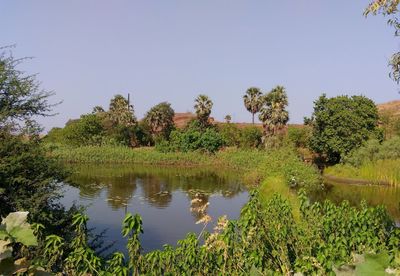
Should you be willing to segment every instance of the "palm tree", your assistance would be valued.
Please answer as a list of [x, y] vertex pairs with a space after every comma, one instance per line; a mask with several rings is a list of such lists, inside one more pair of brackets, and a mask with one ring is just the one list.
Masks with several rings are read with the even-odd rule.
[[207, 126], [209, 122], [209, 117], [211, 113], [213, 105], [213, 103], [209, 98], [209, 97], [203, 94], [201, 94], [195, 99], [195, 103], [194, 108], [198, 119], [203, 127]]
[[225, 119], [226, 123], [230, 123], [232, 119], [231, 115], [227, 114], [229, 115], [226, 115], [224, 119]]
[[284, 128], [287, 123], [289, 119], [289, 114], [286, 108], [288, 104], [288, 98], [284, 87], [278, 86], [265, 96], [265, 101], [264, 105], [261, 109], [261, 114], [260, 112], [259, 118], [263, 123], [265, 135], [274, 135], [280, 132]]
[[121, 95], [117, 95], [112, 99], [111, 99], [109, 107], [109, 116], [114, 125], [119, 125], [129, 127], [129, 126], [133, 126], [136, 122], [136, 118], [134, 115], [133, 106], [129, 104], [127, 99], [126, 99]]
[[149, 126], [154, 137], [160, 134], [162, 134], [166, 139], [170, 133], [174, 126], [174, 117], [175, 113], [170, 104], [166, 102], [162, 102], [149, 110], [146, 115], [144, 119]]
[[259, 88], [253, 87], [249, 87], [251, 88], [247, 89], [246, 94], [243, 96], [244, 104], [246, 108], [252, 115], [252, 122], [254, 125], [254, 122], [255, 114], [259, 112], [263, 104], [263, 98], [262, 93]]

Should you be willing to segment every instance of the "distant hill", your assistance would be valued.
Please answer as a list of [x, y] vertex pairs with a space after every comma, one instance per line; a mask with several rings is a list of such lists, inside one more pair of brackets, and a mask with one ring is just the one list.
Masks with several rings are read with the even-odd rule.
[[190, 112], [185, 112], [187, 113], [175, 113], [174, 119], [174, 123], [177, 128], [184, 128], [187, 124], [187, 123], [196, 118], [196, 115]]
[[379, 112], [388, 112], [395, 116], [400, 116], [400, 100], [394, 100], [396, 101], [391, 101], [386, 103], [380, 104], [377, 105]]

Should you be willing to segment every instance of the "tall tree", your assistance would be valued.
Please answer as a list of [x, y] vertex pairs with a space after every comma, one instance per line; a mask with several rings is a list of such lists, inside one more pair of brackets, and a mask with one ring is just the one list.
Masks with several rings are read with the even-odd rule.
[[36, 80], [35, 75], [27, 75], [16, 67], [26, 59], [15, 59], [11, 54], [7, 54], [3, 51], [0, 55], [0, 128], [10, 124], [14, 127], [18, 126], [22, 123], [33, 120], [33, 116], [49, 116], [49, 113], [54, 105], [49, 103], [48, 98], [54, 93], [44, 90], [40, 87], [40, 83]]
[[50, 158], [42, 145], [38, 135], [39, 128], [35, 127], [33, 116], [49, 116], [53, 105], [48, 102], [48, 97], [53, 94], [43, 90], [34, 75], [26, 75], [17, 68], [25, 59], [16, 59], [10, 54], [0, 52], [0, 187], [0, 217], [5, 217], [8, 213], [22, 210], [30, 212], [30, 219], [46, 226], [46, 234], [53, 230], [60, 232], [66, 230], [64, 207], [59, 203], [60, 191], [59, 183], [64, 179], [64, 173], [58, 162]]
[[136, 118], [134, 114], [133, 106], [129, 104], [127, 99], [122, 96], [122, 95], [119, 94], [114, 96], [115, 97], [111, 99], [108, 112], [110, 119], [114, 125], [119, 126], [129, 127], [135, 125], [137, 122]]
[[203, 94], [200, 94], [195, 100], [195, 104], [194, 106], [197, 117], [197, 118], [203, 127], [209, 125], [209, 118], [212, 110], [213, 104], [209, 97]]
[[[370, 3], [366, 9], [365, 8], [364, 15], [366, 16], [370, 14], [374, 14], [375, 15], [379, 13], [390, 17], [388, 20], [388, 24], [393, 27], [395, 31], [394, 34], [396, 36], [400, 36], [400, 21], [398, 20], [398, 16], [396, 16], [397, 12], [399, 11], [398, 7], [400, 3], [400, 0], [375, 0]], [[399, 84], [400, 82], [400, 52], [395, 52], [392, 56], [389, 62], [391, 69], [390, 77]]]
[[261, 108], [259, 118], [263, 124], [265, 137], [266, 136], [274, 135], [278, 133], [284, 128], [287, 123], [289, 119], [289, 114], [286, 108], [288, 104], [288, 98], [284, 87], [280, 86], [276, 86], [273, 90], [263, 97], [263, 105]]
[[154, 138], [160, 135], [167, 138], [174, 127], [174, 117], [175, 113], [170, 104], [166, 102], [163, 102], [151, 108], [147, 113], [144, 119], [150, 128], [152, 134]]
[[308, 124], [312, 126], [313, 129], [310, 141], [310, 146], [313, 150], [326, 158], [329, 163], [336, 163], [340, 161], [342, 157], [363, 144], [368, 139], [372, 136], [379, 138], [380, 132], [377, 128], [379, 119], [377, 107], [373, 101], [363, 96], [339, 96], [328, 99], [324, 93], [318, 100], [314, 102], [314, 111], [311, 119], [307, 119]]
[[251, 88], [247, 89], [246, 94], [243, 96], [244, 104], [246, 108], [252, 115], [252, 122], [254, 125], [255, 121], [255, 114], [259, 112], [263, 104], [263, 100], [262, 93], [259, 88], [255, 87], [249, 87]]

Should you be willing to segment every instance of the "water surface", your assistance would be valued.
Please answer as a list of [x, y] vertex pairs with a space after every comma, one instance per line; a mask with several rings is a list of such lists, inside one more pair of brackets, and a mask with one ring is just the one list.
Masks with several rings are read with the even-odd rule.
[[164, 244], [175, 245], [178, 240], [184, 238], [188, 232], [200, 233], [204, 225], [195, 223], [206, 215], [212, 217], [212, 222], [205, 228], [210, 231], [218, 218], [223, 215], [227, 215], [228, 219], [238, 219], [241, 209], [248, 199], [248, 194], [244, 185], [239, 181], [240, 176], [237, 172], [212, 168], [193, 168], [126, 165], [81, 165], [70, 168], [75, 172], [64, 188], [66, 192], [62, 202], [67, 208], [74, 202], [88, 207], [86, 211], [90, 219], [88, 227], [93, 228], [96, 234], [107, 228], [106, 236], [104, 240], [106, 244], [115, 242], [113, 249], [124, 250], [127, 241], [121, 236], [121, 224], [126, 212], [141, 214], [143, 221], [144, 233], [141, 237], [142, 245], [145, 251], [161, 249]]
[[394, 220], [398, 223], [400, 222], [400, 187], [383, 186], [373, 185], [361, 185], [338, 183], [330, 182], [326, 182], [324, 190], [311, 195], [312, 200], [316, 200], [321, 201], [327, 199], [331, 200], [332, 202], [339, 203], [346, 199], [352, 206], [359, 206], [363, 199], [366, 201], [368, 205], [373, 206], [381, 205], [385, 206], [388, 212]]

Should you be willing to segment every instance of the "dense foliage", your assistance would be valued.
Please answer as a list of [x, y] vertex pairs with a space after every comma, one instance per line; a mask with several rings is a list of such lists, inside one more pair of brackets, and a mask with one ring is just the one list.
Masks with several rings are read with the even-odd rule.
[[41, 115], [46, 116], [53, 106], [48, 101], [48, 97], [53, 94], [40, 88], [40, 83], [36, 80], [35, 75], [27, 75], [17, 68], [25, 59], [16, 59], [10, 54], [4, 52], [0, 52], [0, 127], [3, 127], [7, 125], [15, 127], [22, 122], [31, 121], [32, 116]]
[[225, 123], [227, 124], [222, 124], [218, 125], [218, 129], [224, 140], [226, 146], [233, 146], [243, 148], [257, 148], [261, 145], [262, 141], [262, 132], [260, 128], [253, 126], [239, 127], [235, 124], [229, 123]]
[[378, 122], [378, 111], [373, 101], [363, 96], [339, 96], [328, 99], [324, 93], [314, 104], [314, 111], [311, 119], [305, 121], [312, 126], [313, 130], [312, 136], [310, 140], [310, 146], [312, 150], [326, 157], [327, 161], [333, 163], [338, 163], [342, 157], [363, 144], [367, 140], [372, 137], [381, 137], [380, 133], [377, 128]]
[[400, 137], [394, 137], [394, 138], [381, 142], [375, 139], [372, 139], [368, 141], [361, 147], [355, 150], [343, 159], [343, 163], [349, 164], [357, 167], [362, 165], [362, 164], [370, 162], [374, 162], [378, 160], [391, 159], [393, 160], [400, 159]]
[[326, 169], [324, 173], [339, 177], [364, 180], [372, 183], [379, 184], [400, 185], [400, 137], [394, 137], [394, 138], [381, 142], [374, 139], [369, 140], [361, 147], [355, 150], [343, 158], [342, 163]]
[[[362, 203], [359, 209], [352, 207], [346, 202], [338, 206], [330, 202], [310, 204], [305, 195], [300, 193], [300, 220], [293, 218], [293, 210], [289, 203], [277, 194], [265, 203], [260, 202], [258, 193], [254, 192], [242, 211], [240, 219], [236, 221], [229, 221], [224, 217], [220, 218], [213, 233], [201, 233], [199, 237], [191, 233], [183, 240], [179, 241], [176, 248], [166, 244], [163, 250], [158, 250], [143, 254], [140, 245], [140, 235], [145, 231], [140, 216], [128, 214], [122, 223], [122, 235], [127, 237], [128, 257], [118, 251], [106, 259], [96, 255], [94, 250], [87, 244], [87, 216], [76, 215], [73, 224], [75, 228], [74, 239], [70, 245], [66, 244], [62, 238], [53, 235], [46, 238], [47, 242], [45, 253], [32, 262], [54, 272], [63, 272], [69, 275], [80, 275], [86, 273], [100, 275], [162, 275], [166, 274], [179, 275], [205, 275], [209, 274], [240, 275], [291, 274], [298, 272], [309, 274], [327, 274], [340, 269], [342, 265], [354, 263], [354, 254], [363, 254], [367, 251], [371, 254], [383, 253], [389, 256], [386, 264], [393, 269], [399, 268], [400, 231], [390, 219], [382, 207], [371, 208]], [[61, 253], [70, 251], [66, 256]]]
[[176, 130], [171, 132], [169, 141], [164, 140], [157, 144], [156, 147], [159, 151], [164, 152], [178, 152], [201, 151], [209, 153], [214, 153], [218, 151], [224, 144], [224, 140], [222, 136], [215, 127], [210, 127], [204, 128], [202, 122], [194, 120], [183, 130]]
[[[48, 157], [39, 137], [40, 127], [33, 121], [33, 116], [46, 115], [51, 107], [47, 100], [49, 93], [40, 90], [39, 85], [34, 76], [28, 76], [17, 70], [16, 66], [22, 61], [16, 60], [11, 56], [7, 57], [0, 55], [0, 62], [2, 69], [0, 81], [0, 112], [1, 116], [0, 129], [0, 217], [6, 217], [9, 213], [27, 210], [30, 214], [29, 220], [35, 222], [38, 228], [44, 228], [43, 234], [51, 233], [66, 236], [69, 230], [71, 216], [58, 201], [60, 196], [58, 183], [64, 178], [65, 173], [56, 160]], [[6, 242], [10, 242], [14, 250], [13, 257], [28, 257], [42, 250], [44, 245], [41, 241], [35, 249], [21, 248], [21, 244], [15, 244], [11, 241], [19, 241], [15, 236], [15, 232], [11, 231], [6, 238]], [[4, 231], [1, 235], [0, 240], [4, 238]], [[0, 232], [5, 228], [0, 225]]]
[[58, 143], [73, 146], [90, 146], [113, 145], [122, 145], [132, 147], [142, 145], [147, 145], [152, 143], [149, 126], [142, 123], [138, 123], [134, 114], [133, 107], [122, 95], [116, 95], [110, 101], [110, 106], [108, 112], [99, 106], [93, 107], [93, 113], [81, 115], [79, 119], [73, 120], [69, 120], [66, 124], [64, 128], [52, 128], [44, 140], [54, 143]]
[[289, 126], [288, 129], [288, 139], [298, 148], [304, 148], [308, 147], [311, 136], [311, 130], [309, 126], [297, 126], [299, 127], [293, 126]]
[[170, 103], [163, 102], [151, 108], [146, 114], [144, 120], [150, 128], [152, 136], [154, 140], [161, 138], [168, 139], [171, 132], [175, 127], [173, 119], [175, 114], [174, 110], [172, 109]]

